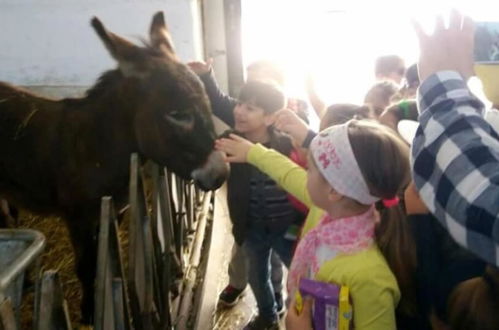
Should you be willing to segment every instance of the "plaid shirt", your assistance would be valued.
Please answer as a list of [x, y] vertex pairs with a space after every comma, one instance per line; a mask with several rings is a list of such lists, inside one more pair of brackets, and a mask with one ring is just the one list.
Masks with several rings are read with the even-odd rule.
[[412, 146], [412, 159], [414, 180], [422, 199], [429, 209], [457, 242], [491, 264], [499, 266], [499, 136], [483, 118], [484, 105], [468, 90], [466, 83], [457, 72], [443, 71], [433, 75], [424, 81], [419, 90], [420, 125]]

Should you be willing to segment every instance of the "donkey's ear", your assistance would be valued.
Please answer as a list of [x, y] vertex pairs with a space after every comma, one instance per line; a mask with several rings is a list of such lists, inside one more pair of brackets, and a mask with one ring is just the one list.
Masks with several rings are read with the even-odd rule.
[[92, 26], [114, 59], [118, 61], [120, 69], [122, 70], [124, 74], [129, 76], [134, 75], [140, 75], [139, 68], [142, 62], [144, 55], [140, 48], [123, 38], [107, 30], [98, 18], [94, 17], [91, 21]]
[[164, 14], [161, 11], [156, 13], [153, 17], [150, 29], [150, 39], [152, 47], [156, 49], [165, 51], [169, 55], [176, 57], [175, 53], [175, 49], [173, 44], [172, 39], [165, 22]]

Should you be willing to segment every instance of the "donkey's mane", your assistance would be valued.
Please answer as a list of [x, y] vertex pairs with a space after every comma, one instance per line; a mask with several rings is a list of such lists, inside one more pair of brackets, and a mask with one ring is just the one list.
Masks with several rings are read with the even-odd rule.
[[[64, 99], [64, 103], [77, 104], [83, 104], [93, 100], [102, 96], [105, 92], [110, 90], [113, 86], [123, 78], [122, 72], [118, 69], [113, 69], [105, 72], [98, 78], [96, 84], [91, 87], [85, 94], [85, 97], [81, 98], [68, 98]], [[146, 55], [154, 57], [164, 57], [164, 53], [162, 51], [155, 48], [146, 41], [142, 40], [143, 47], [140, 47]]]
[[104, 72], [98, 79], [95, 85], [86, 91], [84, 98], [65, 98], [63, 103], [74, 105], [80, 105], [85, 104], [102, 96], [105, 92], [110, 90], [113, 86], [124, 77], [119, 69], [115, 69]]
[[114, 85], [124, 77], [119, 69], [110, 70], [105, 72], [98, 78], [97, 83], [86, 92], [86, 97], [92, 99], [100, 96], [107, 91]]

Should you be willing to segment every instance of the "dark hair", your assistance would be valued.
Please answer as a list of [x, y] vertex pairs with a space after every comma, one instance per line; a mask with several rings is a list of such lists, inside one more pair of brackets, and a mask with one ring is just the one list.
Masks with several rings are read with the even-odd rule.
[[247, 72], [252, 71], [259, 71], [265, 74], [265, 80], [271, 80], [283, 87], [285, 80], [285, 76], [284, 71], [281, 66], [277, 63], [269, 60], [259, 60], [251, 63], [246, 68]]
[[412, 65], [408, 67], [405, 74], [405, 78], [406, 84], [408, 88], [414, 88], [419, 87], [420, 83], [417, 64], [412, 64]]
[[419, 114], [418, 111], [417, 104], [416, 100], [402, 100], [397, 103], [392, 105], [386, 109], [386, 112], [392, 112], [395, 117], [399, 120], [407, 119], [409, 120], [418, 121]]
[[352, 119], [368, 119], [372, 118], [372, 113], [370, 107], [366, 105], [362, 106], [351, 104], [333, 104], [328, 107], [325, 113], [321, 119], [320, 126], [321, 131], [328, 127], [345, 123]]
[[260, 81], [249, 81], [242, 86], [239, 96], [239, 101], [243, 103], [249, 103], [258, 107], [262, 108], [266, 114], [271, 114], [285, 107], [285, 96], [283, 92], [274, 84], [269, 83]]
[[374, 84], [368, 91], [364, 99], [364, 103], [371, 105], [374, 111], [374, 115], [377, 117], [381, 115], [384, 110], [390, 105], [392, 101], [392, 97], [396, 95], [398, 91], [398, 86], [394, 83], [390, 81], [382, 81]]
[[[390, 129], [380, 124], [369, 121], [360, 121], [352, 120], [349, 125], [349, 138], [352, 148], [355, 157], [371, 195], [383, 199], [392, 199], [402, 194], [411, 179], [409, 156], [409, 149], [405, 142]], [[396, 278], [401, 291], [401, 300], [399, 304], [400, 311], [408, 315], [415, 314], [415, 295], [413, 283], [413, 275], [416, 265], [416, 251], [408, 223], [401, 205], [385, 208], [380, 201], [376, 206], [380, 214], [380, 220], [376, 228], [376, 241], [379, 248], [385, 257]]]
[[472, 330], [476, 329], [487, 330], [495, 330], [499, 329], [499, 269], [489, 265], [482, 276], [473, 278], [463, 282], [454, 289], [448, 301], [447, 315], [449, 326], [454, 330]]
[[400, 69], [403, 68], [405, 69], [405, 65], [404, 61], [400, 56], [394, 55], [387, 55], [385, 56], [381, 56], [376, 59], [375, 64], [375, 76], [384, 76], [388, 75], [393, 72], [396, 72], [403, 76], [405, 72], [399, 72]]

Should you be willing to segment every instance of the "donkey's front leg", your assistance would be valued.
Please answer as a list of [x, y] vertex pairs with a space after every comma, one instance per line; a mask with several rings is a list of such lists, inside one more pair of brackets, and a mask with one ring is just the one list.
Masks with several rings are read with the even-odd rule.
[[82, 319], [81, 323], [85, 325], [89, 325], [93, 323], [94, 317], [94, 286], [96, 274], [97, 250], [98, 222], [98, 212], [87, 212], [85, 216], [81, 214], [73, 215], [69, 217], [67, 223], [75, 253], [75, 263], [77, 275], [82, 285], [83, 292], [81, 306]]

